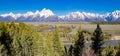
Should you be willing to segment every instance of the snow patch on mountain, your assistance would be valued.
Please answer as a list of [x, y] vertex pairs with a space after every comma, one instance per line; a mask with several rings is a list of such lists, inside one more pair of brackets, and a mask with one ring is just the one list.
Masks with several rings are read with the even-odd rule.
[[25, 21], [26, 23], [26, 21], [31, 22], [37, 22], [35, 21], [40, 22], [82, 22], [80, 21], [84, 22], [99, 21], [107, 21], [114, 22], [112, 21], [116, 22], [120, 22], [120, 10], [117, 10], [110, 13], [106, 13], [102, 15], [93, 13], [81, 12], [78, 11], [69, 13], [67, 15], [59, 16], [55, 15], [50, 9], [43, 8], [45, 9], [43, 9], [40, 11], [38, 10], [34, 12], [29, 11], [23, 14], [18, 13], [20, 14], [15, 14], [11, 12], [7, 14], [8, 13], [4, 14], [1, 14], [0, 17], [0, 21], [12, 21], [10, 20], [19, 21], [23, 21], [21, 22]]
[[113, 22], [114, 21], [120, 21], [120, 10], [116, 10], [116, 11], [109, 13], [107, 13], [104, 15], [106, 20], [109, 21]]
[[98, 21], [96, 20], [101, 21], [107, 21], [105, 20], [103, 15], [91, 13], [82, 12], [76, 11], [78, 12], [72, 12], [64, 16], [60, 16], [60, 18], [65, 19], [73, 20], [84, 21]]

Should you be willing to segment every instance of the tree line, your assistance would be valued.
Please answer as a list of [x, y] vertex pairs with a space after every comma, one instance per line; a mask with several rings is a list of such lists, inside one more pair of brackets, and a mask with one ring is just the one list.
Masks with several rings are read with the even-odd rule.
[[120, 56], [120, 45], [114, 46], [104, 46], [105, 40], [104, 42], [106, 35], [105, 37], [102, 31], [102, 29], [101, 29], [99, 24], [97, 24], [97, 28], [95, 30], [92, 34], [91, 40], [92, 40], [91, 44], [89, 48], [85, 47], [85, 33], [89, 33], [90, 32], [79, 30], [78, 33], [77, 38], [78, 36], [78, 38], [73, 45], [71, 45], [66, 55], [67, 56]]
[[55, 30], [47, 33], [46, 37], [43, 38], [41, 34], [34, 30], [28, 25], [25, 24], [21, 22], [20, 23], [10, 22], [11, 23], [4, 22], [0, 22], [0, 56], [63, 56], [64, 54], [64, 45], [63, 47], [62, 43], [60, 39], [60, 36], [58, 31], [58, 27], [56, 26], [55, 25]]
[[104, 42], [104, 38], [103, 34], [102, 29], [101, 29], [99, 24], [97, 24], [97, 27], [92, 35], [91, 40], [92, 40], [91, 44], [92, 43], [90, 47], [85, 47], [85, 34], [90, 32], [80, 30], [82, 29], [79, 29], [77, 34], [75, 35], [78, 35], [74, 37], [76, 37], [76, 40], [73, 45], [70, 46], [70, 48], [65, 47], [61, 41], [60, 37], [59, 28], [56, 26], [54, 27], [55, 29], [45, 34], [47, 35], [43, 37], [41, 33], [39, 33], [35, 30], [33, 30], [30, 26], [25, 24], [21, 22], [17, 23], [13, 22], [0, 22], [0, 56], [120, 56], [120, 45], [116, 46], [109, 46], [105, 47], [103, 46]]

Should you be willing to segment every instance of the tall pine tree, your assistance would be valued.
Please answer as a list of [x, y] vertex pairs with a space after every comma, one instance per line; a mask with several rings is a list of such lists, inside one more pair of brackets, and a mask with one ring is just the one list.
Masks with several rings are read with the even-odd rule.
[[60, 37], [59, 31], [57, 26], [55, 26], [55, 28], [53, 32], [53, 44], [54, 48], [55, 56], [62, 56], [64, 53], [64, 46], [62, 44]]
[[84, 31], [80, 31], [82, 32], [79, 32], [78, 38], [79, 37], [77, 41], [75, 42], [74, 49], [74, 56], [82, 56], [83, 49], [85, 46], [84, 33]]
[[45, 43], [46, 55], [47, 56], [55, 56], [54, 51], [53, 43], [52, 38], [50, 32], [48, 32], [46, 38]]
[[97, 27], [93, 34], [92, 41], [93, 41], [91, 46], [94, 51], [94, 53], [98, 55], [99, 56], [100, 56], [101, 52], [102, 46], [104, 42], [103, 43], [102, 31], [98, 23], [97, 26]]

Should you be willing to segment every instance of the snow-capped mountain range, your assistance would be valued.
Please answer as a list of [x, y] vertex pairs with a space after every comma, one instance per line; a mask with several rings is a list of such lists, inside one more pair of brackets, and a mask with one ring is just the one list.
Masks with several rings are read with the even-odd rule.
[[96, 21], [100, 21], [115, 22], [120, 22], [120, 10], [116, 10], [116, 11], [110, 13], [106, 13], [102, 15], [93, 13], [79, 12], [79, 11], [68, 13], [67, 15], [59, 16], [55, 15], [50, 9], [46, 9], [44, 8], [43, 10], [34, 12], [30, 12], [30, 11], [26, 13], [22, 14], [15, 14], [11, 12], [12, 13], [5, 14], [1, 14], [0, 17], [0, 21], [10, 21], [25, 22], [87, 22]]

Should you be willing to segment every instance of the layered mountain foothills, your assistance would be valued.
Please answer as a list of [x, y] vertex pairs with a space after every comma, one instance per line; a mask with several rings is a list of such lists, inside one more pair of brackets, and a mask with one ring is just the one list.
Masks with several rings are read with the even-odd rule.
[[5, 14], [1, 14], [0, 17], [0, 21], [9, 21], [24, 22], [92, 22], [90, 21], [94, 22], [92, 21], [97, 22], [95, 21], [99, 22], [97, 21], [108, 22], [120, 22], [120, 11], [118, 10], [115, 11], [110, 13], [110, 12], [104, 14], [90, 13], [77, 11], [75, 12], [71, 12], [66, 15], [60, 16], [58, 16], [55, 14], [49, 9], [44, 8], [43, 10], [39, 11], [37, 10], [36, 12], [32, 12], [30, 11], [26, 13], [22, 14], [18, 13], [20, 14], [15, 14], [11, 12], [12, 13]]

